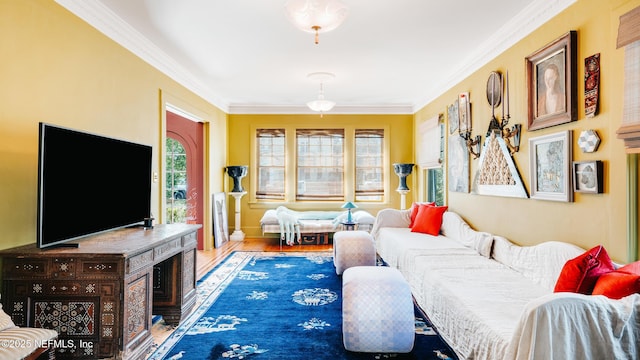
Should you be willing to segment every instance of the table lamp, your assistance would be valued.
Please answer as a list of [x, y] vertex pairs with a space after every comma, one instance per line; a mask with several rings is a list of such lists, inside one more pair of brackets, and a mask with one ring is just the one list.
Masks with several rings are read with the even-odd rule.
[[357, 208], [357, 205], [356, 205], [352, 202], [349, 201], [342, 205], [342, 208], [344, 208], [348, 209], [348, 212], [347, 223], [353, 223], [351, 211], [351, 209], [356, 208]]

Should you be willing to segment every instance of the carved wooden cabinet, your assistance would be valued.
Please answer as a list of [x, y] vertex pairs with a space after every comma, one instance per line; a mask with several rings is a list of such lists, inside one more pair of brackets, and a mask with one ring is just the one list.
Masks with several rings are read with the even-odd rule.
[[38, 249], [35, 244], [0, 251], [3, 269], [2, 292], [3, 309], [11, 316], [16, 325], [48, 328], [58, 331], [59, 339], [68, 340], [60, 343], [68, 346], [56, 349], [56, 358], [88, 358], [143, 359], [152, 344], [151, 329], [152, 314], [163, 316], [166, 322], [176, 324], [195, 307], [196, 257], [196, 232], [201, 225], [171, 224], [157, 225], [154, 229], [131, 228], [112, 231], [80, 240], [78, 248]]

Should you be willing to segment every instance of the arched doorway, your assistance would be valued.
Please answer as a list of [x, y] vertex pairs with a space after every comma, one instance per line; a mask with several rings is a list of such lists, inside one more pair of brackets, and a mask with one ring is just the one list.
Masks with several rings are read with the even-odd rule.
[[[166, 116], [165, 172], [166, 186], [166, 223], [184, 223], [203, 224], [204, 218], [204, 189], [203, 185], [204, 175], [203, 171], [204, 165], [203, 124], [186, 118], [167, 109]], [[204, 249], [204, 233], [202, 227], [198, 232], [198, 249]]]

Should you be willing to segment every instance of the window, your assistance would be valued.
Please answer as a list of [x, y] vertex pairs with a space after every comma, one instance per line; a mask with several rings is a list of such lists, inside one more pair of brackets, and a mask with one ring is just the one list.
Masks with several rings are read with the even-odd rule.
[[389, 175], [384, 165], [389, 163], [388, 154], [388, 145], [385, 141], [386, 129], [359, 129], [352, 127], [336, 129], [300, 129], [293, 126], [283, 128], [254, 128], [256, 136], [253, 151], [256, 155], [253, 165], [256, 170], [254, 200], [259, 201], [281, 201], [285, 202], [306, 201], [343, 201], [347, 199], [358, 201], [385, 201], [385, 180]]
[[182, 144], [176, 140], [171, 138], [166, 138], [166, 191], [167, 213], [167, 223], [182, 223], [186, 222], [187, 171], [186, 166], [186, 153]]
[[306, 129], [296, 129], [297, 162], [297, 185], [296, 200], [344, 200], [344, 129], [326, 129], [322, 130]]
[[259, 199], [284, 200], [285, 196], [285, 129], [257, 129], [257, 139], [258, 179], [256, 198]]
[[[444, 184], [443, 167], [441, 165], [438, 167], [428, 169], [428, 196], [427, 201], [434, 202], [438, 205], [444, 205]], [[439, 133], [439, 154], [440, 164], [444, 163], [444, 135], [445, 131], [444, 127], [444, 123], [441, 118], [438, 125]]]
[[355, 201], [382, 201], [384, 193], [384, 170], [383, 166], [384, 140], [384, 130], [380, 129], [355, 129]]

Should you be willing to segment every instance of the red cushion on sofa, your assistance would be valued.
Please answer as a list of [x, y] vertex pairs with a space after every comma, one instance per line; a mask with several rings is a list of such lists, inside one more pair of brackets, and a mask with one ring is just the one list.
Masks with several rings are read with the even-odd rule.
[[420, 206], [435, 206], [435, 202], [425, 203], [421, 203], [415, 202], [412, 204], [410, 218], [410, 223], [409, 227], [412, 228], [414, 224], [418, 211]]
[[420, 206], [416, 216], [416, 218], [412, 228], [411, 229], [412, 232], [418, 232], [436, 236], [439, 234], [442, 223], [443, 215], [448, 208], [447, 206], [433, 206]]
[[615, 270], [615, 266], [602, 245], [598, 245], [577, 257], [567, 261], [563, 267], [555, 286], [554, 292], [570, 292], [586, 294], [591, 294], [598, 279], [602, 275]]
[[613, 299], [619, 299], [635, 293], [640, 293], [640, 261], [638, 261], [624, 266], [616, 270], [600, 276], [596, 283], [592, 295], [604, 295]]

